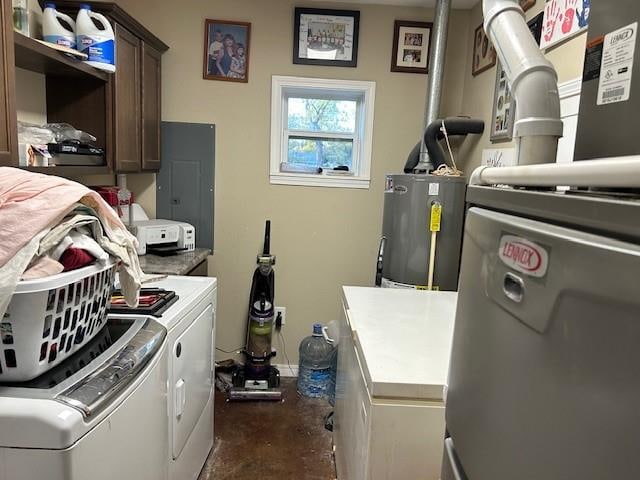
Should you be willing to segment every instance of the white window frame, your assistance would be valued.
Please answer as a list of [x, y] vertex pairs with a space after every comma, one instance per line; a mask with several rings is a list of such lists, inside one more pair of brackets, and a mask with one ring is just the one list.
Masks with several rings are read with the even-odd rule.
[[[370, 180], [375, 97], [375, 82], [294, 77], [290, 76], [272, 76], [271, 126], [270, 177], [270, 184], [287, 185], [355, 188], [368, 189], [370, 185]], [[352, 134], [333, 134], [302, 132], [305, 137], [312, 136], [353, 139], [353, 155], [352, 164], [354, 175], [345, 176], [331, 175], [324, 172], [319, 174], [282, 172], [279, 165], [287, 160], [288, 134], [295, 135], [295, 132], [289, 132], [287, 128], [288, 113], [287, 98], [294, 95], [320, 95], [338, 99], [359, 97], [356, 118], [356, 132]]]

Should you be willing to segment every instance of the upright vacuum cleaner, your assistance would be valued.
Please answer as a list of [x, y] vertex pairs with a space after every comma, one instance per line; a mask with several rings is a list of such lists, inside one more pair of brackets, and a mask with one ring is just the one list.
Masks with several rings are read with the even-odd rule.
[[276, 260], [275, 256], [270, 254], [270, 230], [271, 224], [267, 219], [265, 227], [263, 252], [257, 256], [257, 267], [254, 273], [250, 292], [248, 321], [245, 347], [243, 351], [245, 362], [243, 366], [239, 367], [233, 375], [233, 387], [229, 392], [229, 400], [281, 400], [281, 391], [277, 389], [280, 383], [280, 375], [278, 369], [271, 365], [271, 359], [276, 354], [272, 347], [272, 339], [275, 316], [274, 296], [275, 292], [275, 273], [273, 268]]

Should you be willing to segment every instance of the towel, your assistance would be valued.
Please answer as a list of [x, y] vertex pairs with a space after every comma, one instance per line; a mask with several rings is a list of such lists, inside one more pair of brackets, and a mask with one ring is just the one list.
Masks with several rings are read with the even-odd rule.
[[19, 280], [37, 252], [41, 251], [40, 240], [51, 233], [51, 229], [57, 226], [74, 207], [79, 203], [96, 215], [100, 229], [109, 248], [101, 245], [104, 249], [121, 260], [120, 273], [121, 288], [128, 304], [136, 307], [143, 274], [140, 268], [136, 252], [137, 240], [127, 230], [117, 215], [111, 208], [97, 193], [78, 183], [58, 177], [30, 172], [20, 169], [0, 166], [0, 318], [3, 317], [11, 297]]

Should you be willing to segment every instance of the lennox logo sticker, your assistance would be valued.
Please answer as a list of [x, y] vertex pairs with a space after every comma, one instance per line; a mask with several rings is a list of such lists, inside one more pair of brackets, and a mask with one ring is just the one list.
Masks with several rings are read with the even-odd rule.
[[531, 276], [540, 278], [544, 276], [547, 271], [549, 258], [548, 251], [539, 245], [524, 238], [511, 235], [502, 235], [499, 247], [499, 255], [502, 260], [508, 267]]

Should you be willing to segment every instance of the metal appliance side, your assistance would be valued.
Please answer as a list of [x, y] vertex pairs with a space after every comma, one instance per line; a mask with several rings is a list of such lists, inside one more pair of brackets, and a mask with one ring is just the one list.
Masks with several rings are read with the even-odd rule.
[[[640, 459], [637, 455], [638, 416], [640, 361], [637, 345], [640, 329], [637, 314], [640, 308], [635, 271], [640, 271], [640, 242], [629, 243], [599, 235], [473, 206], [467, 214], [458, 302], [449, 376], [446, 414], [447, 426], [466, 476], [472, 480], [538, 480], [542, 478], [596, 480], [607, 478], [640, 478]], [[548, 260], [537, 276], [528, 275], [503, 259], [501, 246], [506, 235], [534, 242], [537, 250], [545, 250]], [[512, 277], [520, 279], [520, 296], [509, 295]]]
[[430, 244], [429, 220], [431, 206], [434, 201], [440, 202], [442, 206], [441, 230], [437, 237], [437, 244], [434, 283], [441, 290], [457, 290], [464, 212], [466, 183], [464, 177], [406, 174], [388, 176], [392, 183], [392, 188], [385, 192], [382, 235], [387, 239], [383, 261], [383, 277], [394, 282], [422, 286], [427, 284], [428, 267]]
[[561, 225], [575, 227], [595, 233], [609, 235], [623, 240], [640, 241], [640, 223], [629, 220], [640, 217], [640, 198], [626, 198], [618, 196], [608, 196], [602, 193], [578, 192], [533, 191], [523, 189], [501, 188], [469, 185], [467, 189], [466, 199], [468, 204], [485, 207], [503, 212], [512, 213]]
[[[574, 160], [583, 160], [640, 154], [640, 142], [638, 138], [636, 117], [640, 107], [640, 45], [638, 45], [638, 32], [636, 32], [636, 44], [633, 62], [629, 100], [597, 106], [597, 95], [599, 83], [599, 76], [586, 75], [583, 79], [580, 102]], [[640, 19], [640, 3], [636, 0], [591, 1], [588, 30], [587, 45], [593, 41], [597, 42], [600, 37], [623, 27], [628, 26]]]

